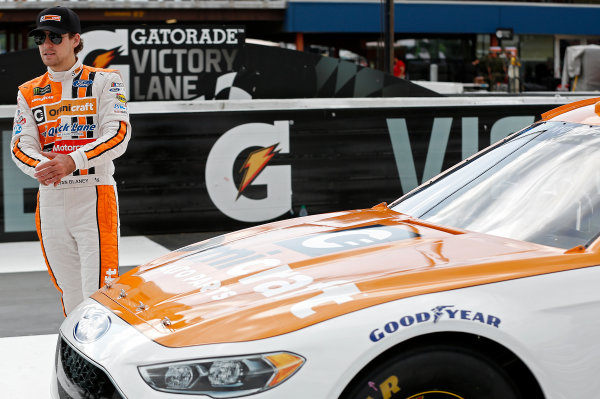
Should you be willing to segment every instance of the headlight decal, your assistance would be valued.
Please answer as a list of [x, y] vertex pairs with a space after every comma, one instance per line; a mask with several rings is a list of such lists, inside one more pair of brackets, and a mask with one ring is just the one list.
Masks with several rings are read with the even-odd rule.
[[98, 306], [89, 306], [84, 312], [80, 319], [74, 327], [73, 332], [74, 338], [79, 342], [85, 344], [96, 341], [106, 334], [110, 328], [111, 324], [111, 319], [106, 309]]
[[217, 398], [228, 398], [260, 392], [277, 386], [293, 375], [304, 364], [305, 359], [298, 355], [287, 352], [272, 353], [233, 357], [194, 360], [152, 365], [138, 367], [140, 374], [146, 383], [154, 389], [159, 391], [177, 393], [203, 394]]

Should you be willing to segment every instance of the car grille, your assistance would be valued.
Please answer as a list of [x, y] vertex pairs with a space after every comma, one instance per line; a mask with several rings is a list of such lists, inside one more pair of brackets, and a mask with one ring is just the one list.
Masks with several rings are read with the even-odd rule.
[[[104, 371], [92, 364], [84, 358], [61, 338], [59, 338], [59, 351], [57, 358], [57, 373], [59, 394], [61, 399], [123, 399]], [[62, 368], [62, 372], [58, 371]]]

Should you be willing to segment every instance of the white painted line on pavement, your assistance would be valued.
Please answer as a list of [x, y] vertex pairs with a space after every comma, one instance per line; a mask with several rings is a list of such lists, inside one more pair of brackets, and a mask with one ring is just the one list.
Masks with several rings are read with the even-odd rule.
[[33, 242], [20, 242], [0, 243], [0, 273], [9, 273], [20, 272], [39, 271], [46, 270], [45, 263], [42, 254], [40, 243], [32, 241]]
[[2, 397], [14, 399], [50, 399], [50, 395], [52, 370], [57, 340], [57, 334], [44, 335], [0, 338], [0, 351], [2, 358], [0, 365], [0, 373], [2, 384]]
[[[17, 273], [22, 272], [45, 271], [47, 270], [42, 254], [40, 243], [36, 241], [30, 241], [28, 242], [20, 242], [0, 243], [0, 273]], [[148, 262], [169, 252], [168, 249], [143, 236], [129, 236], [120, 238], [120, 257], [119, 262], [121, 266], [137, 266]]]
[[158, 244], [146, 237], [142, 236], [129, 236], [120, 238], [120, 247], [119, 262], [121, 266], [138, 266], [171, 252], [170, 250]]

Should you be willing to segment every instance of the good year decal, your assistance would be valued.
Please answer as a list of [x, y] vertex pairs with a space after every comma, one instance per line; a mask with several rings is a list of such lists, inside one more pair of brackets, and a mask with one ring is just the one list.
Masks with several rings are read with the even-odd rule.
[[453, 305], [441, 305], [435, 307], [429, 311], [419, 312], [401, 316], [394, 320], [392, 320], [380, 327], [376, 328], [370, 332], [369, 339], [373, 342], [378, 342], [387, 336], [395, 333], [404, 328], [410, 327], [417, 324], [426, 323], [438, 323], [441, 319], [459, 320], [482, 323], [499, 329], [502, 320], [499, 317], [474, 310], [457, 308]]

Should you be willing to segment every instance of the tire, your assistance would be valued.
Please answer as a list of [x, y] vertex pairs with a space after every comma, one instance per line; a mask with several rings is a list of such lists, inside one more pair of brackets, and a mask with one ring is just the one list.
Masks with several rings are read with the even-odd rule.
[[521, 395], [510, 378], [494, 361], [483, 355], [465, 348], [438, 345], [411, 350], [384, 360], [379, 364], [375, 361], [356, 377], [340, 397], [342, 399], [522, 399]]

